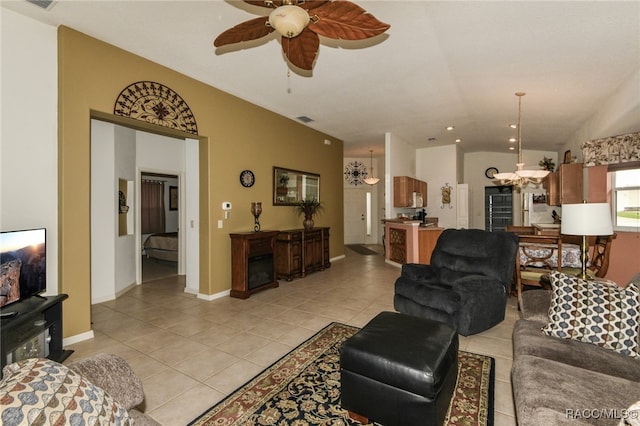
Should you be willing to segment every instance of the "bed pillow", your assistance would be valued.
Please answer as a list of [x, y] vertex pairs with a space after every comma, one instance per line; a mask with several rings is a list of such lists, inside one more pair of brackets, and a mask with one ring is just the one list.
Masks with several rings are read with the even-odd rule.
[[624, 288], [604, 282], [586, 281], [573, 276], [554, 271], [549, 274], [552, 288], [551, 304], [549, 310], [549, 323], [541, 329], [546, 335], [590, 343], [636, 358], [640, 356], [640, 346], [638, 341], [640, 334], [640, 292], [635, 284], [631, 284]]
[[126, 410], [101, 389], [87, 381], [81, 376], [63, 365], [48, 359], [40, 358], [32, 358], [4, 366], [2, 381], [0, 381], [0, 424], [23, 425], [63, 424], [80, 425], [106, 424], [128, 426], [134, 424]]

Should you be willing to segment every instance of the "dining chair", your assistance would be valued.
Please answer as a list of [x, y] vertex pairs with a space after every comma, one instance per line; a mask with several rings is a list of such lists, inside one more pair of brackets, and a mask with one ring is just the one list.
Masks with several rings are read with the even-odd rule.
[[516, 282], [518, 303], [521, 305], [522, 297], [523, 286], [543, 287], [543, 277], [548, 275], [553, 270], [562, 271], [562, 240], [560, 236], [536, 235], [518, 235], [519, 243], [519, 254], [516, 259]]
[[[616, 236], [616, 234], [613, 235], [601, 236], [596, 236], [593, 241], [593, 248], [589, 257], [588, 256], [589, 262], [586, 269], [590, 278], [605, 278], [609, 265], [612, 241]], [[563, 267], [561, 272], [571, 275], [576, 275], [582, 272], [582, 268], [568, 267]], [[543, 283], [545, 284], [549, 283], [548, 277], [543, 277]], [[563, 242], [567, 242], [566, 236], [563, 236]]]

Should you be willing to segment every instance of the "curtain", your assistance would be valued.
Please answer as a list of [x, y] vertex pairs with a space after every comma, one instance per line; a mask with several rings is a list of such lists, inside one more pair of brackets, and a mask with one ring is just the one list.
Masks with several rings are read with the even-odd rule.
[[158, 181], [152, 181], [142, 180], [141, 185], [141, 234], [160, 233], [165, 233], [165, 226], [164, 182]]
[[636, 132], [617, 136], [587, 141], [582, 144], [583, 162], [585, 167], [631, 162], [640, 160], [640, 132]]

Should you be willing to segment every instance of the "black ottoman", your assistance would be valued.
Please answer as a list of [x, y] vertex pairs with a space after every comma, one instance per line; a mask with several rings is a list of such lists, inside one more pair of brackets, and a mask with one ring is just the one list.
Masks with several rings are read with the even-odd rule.
[[458, 366], [458, 335], [455, 329], [444, 323], [393, 312], [381, 312], [356, 334], [344, 342], [340, 349], [341, 379], [341, 406], [350, 411], [350, 416], [359, 421], [376, 421], [386, 426], [443, 425], [456, 383]]

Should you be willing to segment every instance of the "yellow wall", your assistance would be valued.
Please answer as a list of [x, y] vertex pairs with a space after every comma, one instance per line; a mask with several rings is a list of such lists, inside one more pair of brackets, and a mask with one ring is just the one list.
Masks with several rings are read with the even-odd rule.
[[[145, 80], [158, 82], [176, 91], [189, 106], [197, 121], [200, 143], [200, 293], [210, 295], [230, 289], [230, 233], [252, 231], [253, 217], [250, 212], [250, 201], [263, 201], [263, 212], [260, 219], [263, 230], [300, 228], [302, 219], [296, 216], [293, 207], [272, 207], [272, 166], [278, 166], [316, 173], [321, 175], [320, 196], [325, 209], [315, 220], [316, 226], [329, 226], [331, 230], [330, 257], [344, 255], [343, 226], [342, 141], [254, 105], [164, 67], [68, 28], [60, 27], [58, 32], [59, 58], [59, 273], [60, 292], [69, 294], [64, 311], [64, 337], [82, 334], [90, 329], [90, 117], [109, 118], [119, 123], [131, 124], [131, 120], [124, 120], [111, 117], [116, 99], [123, 89], [134, 82]], [[239, 173], [245, 169], [253, 169], [257, 181], [252, 188], [243, 188], [239, 182]], [[217, 229], [217, 220], [225, 218], [220, 204], [224, 201], [232, 201], [231, 219], [224, 221], [224, 229]], [[325, 138], [331, 140], [331, 145], [324, 145]]]

